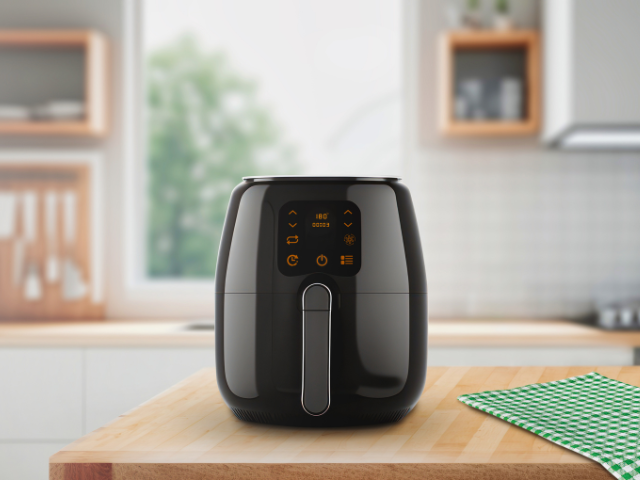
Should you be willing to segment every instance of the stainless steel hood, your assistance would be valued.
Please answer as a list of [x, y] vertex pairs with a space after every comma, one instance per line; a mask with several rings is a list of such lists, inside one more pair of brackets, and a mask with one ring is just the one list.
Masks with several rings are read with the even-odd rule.
[[545, 0], [543, 6], [544, 50], [544, 116], [542, 140], [552, 146], [565, 149], [614, 150], [640, 150], [640, 0]]

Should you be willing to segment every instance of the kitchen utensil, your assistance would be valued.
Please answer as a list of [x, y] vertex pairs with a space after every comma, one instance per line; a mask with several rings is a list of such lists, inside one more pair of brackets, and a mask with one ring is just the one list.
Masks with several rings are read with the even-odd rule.
[[[15, 194], [15, 228], [13, 246], [13, 284], [17, 289], [21, 285], [24, 265], [24, 242], [21, 233], [18, 229], [17, 222], [19, 214], [22, 211], [24, 217], [23, 208], [20, 195]], [[21, 223], [20, 228], [24, 231], [24, 218]]]
[[478, 78], [470, 78], [460, 81], [460, 91], [462, 96], [465, 100], [467, 105], [468, 117], [472, 119], [483, 119], [486, 117], [485, 100], [485, 90], [483, 81]]
[[0, 192], [0, 240], [5, 240], [14, 236], [16, 224], [16, 220], [17, 198], [15, 194], [11, 192]]
[[16, 238], [14, 241], [13, 250], [13, 278], [14, 286], [18, 287], [22, 284], [24, 264], [25, 252], [25, 246], [24, 239], [20, 238]]
[[88, 287], [84, 281], [80, 270], [76, 263], [71, 258], [65, 258], [63, 265], [63, 299], [70, 301], [82, 299], [88, 292]]
[[35, 242], [37, 234], [37, 193], [34, 191], [25, 191], [22, 198], [23, 226], [23, 233], [25, 241], [28, 245]]
[[23, 295], [25, 300], [32, 302], [33, 301], [37, 301], [41, 299], [43, 295], [42, 285], [40, 273], [37, 264], [33, 262], [29, 262], [27, 269], [26, 278], [25, 278]]
[[523, 116], [523, 94], [522, 81], [517, 78], [508, 78], [508, 77], [501, 80], [500, 85], [500, 95], [499, 99], [500, 109], [500, 118], [503, 120], [520, 120]]
[[400, 421], [416, 404], [425, 384], [427, 340], [427, 303], [425, 274], [419, 234], [409, 190], [395, 178], [383, 177], [247, 177], [232, 193], [217, 263], [215, 316], [217, 381], [224, 400], [238, 418], [250, 421], [298, 426], [336, 426]]
[[615, 329], [617, 325], [618, 321], [618, 312], [617, 308], [613, 307], [605, 307], [598, 310], [597, 321], [598, 325], [603, 328], [608, 329]]
[[46, 278], [49, 283], [54, 283], [60, 280], [60, 264], [58, 255], [57, 226], [57, 219], [58, 197], [57, 192], [51, 191], [46, 194], [45, 201], [46, 214], [45, 218], [46, 222], [47, 255], [46, 264]]
[[639, 302], [629, 301], [619, 303], [600, 305], [596, 313], [595, 322], [600, 328], [619, 330], [635, 330], [640, 329], [640, 306]]
[[43, 294], [42, 285], [39, 269], [31, 251], [36, 240], [37, 234], [37, 219], [38, 215], [37, 211], [38, 201], [37, 193], [34, 191], [27, 191], [23, 193], [23, 230], [25, 246], [27, 253], [27, 257], [26, 277], [24, 281], [23, 292], [25, 300], [30, 301], [36, 301], [41, 299]]
[[86, 296], [89, 288], [83, 278], [81, 270], [75, 259], [75, 255], [77, 228], [77, 196], [75, 192], [71, 191], [66, 191], [63, 196], [64, 210], [64, 222], [65, 258], [62, 272], [63, 294], [63, 298], [68, 301], [79, 300]]
[[636, 327], [635, 314], [636, 309], [634, 305], [628, 305], [620, 308], [619, 314], [620, 326], [624, 328], [632, 328]]

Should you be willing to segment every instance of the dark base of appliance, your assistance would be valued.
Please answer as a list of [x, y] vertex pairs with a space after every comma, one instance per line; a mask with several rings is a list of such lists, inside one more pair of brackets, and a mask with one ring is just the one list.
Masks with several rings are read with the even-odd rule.
[[398, 410], [378, 413], [354, 413], [353, 415], [345, 416], [322, 417], [281, 415], [257, 411], [248, 410], [237, 408], [230, 408], [237, 418], [243, 421], [266, 424], [299, 427], [318, 427], [322, 428], [331, 427], [341, 427], [391, 423], [397, 422], [401, 420], [410, 412], [411, 408], [406, 408]]

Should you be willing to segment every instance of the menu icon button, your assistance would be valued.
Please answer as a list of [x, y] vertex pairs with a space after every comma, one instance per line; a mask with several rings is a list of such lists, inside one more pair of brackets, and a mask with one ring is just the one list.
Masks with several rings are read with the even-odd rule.
[[353, 255], [344, 255], [340, 257], [341, 259], [341, 265], [353, 265]]

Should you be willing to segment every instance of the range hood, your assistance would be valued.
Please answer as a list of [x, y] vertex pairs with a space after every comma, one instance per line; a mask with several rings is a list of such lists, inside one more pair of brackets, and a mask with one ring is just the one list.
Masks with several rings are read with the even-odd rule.
[[640, 150], [640, 24], [640, 0], [545, 0], [543, 6], [544, 50], [544, 123], [542, 138], [546, 144], [563, 149], [602, 150]]

